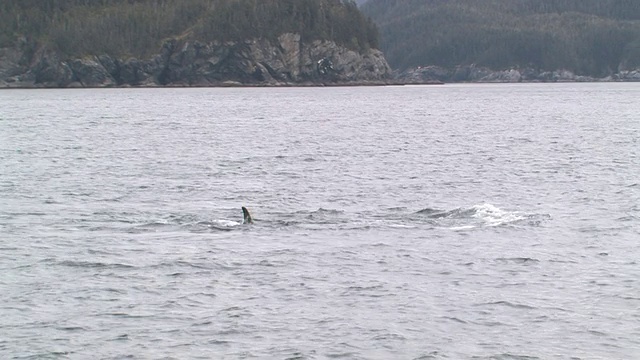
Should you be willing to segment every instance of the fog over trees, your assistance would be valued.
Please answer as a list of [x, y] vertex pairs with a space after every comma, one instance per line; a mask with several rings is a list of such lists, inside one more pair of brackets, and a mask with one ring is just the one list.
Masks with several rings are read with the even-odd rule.
[[381, 47], [392, 67], [401, 69], [429, 65], [437, 65], [450, 68], [459, 65], [475, 64], [495, 69], [514, 67], [544, 70], [567, 69], [579, 74], [598, 76], [606, 76], [621, 70], [640, 67], [640, 3], [636, 0], [389, 0], [368, 0], [361, 8], [365, 14], [372, 17], [378, 24], [381, 36]]

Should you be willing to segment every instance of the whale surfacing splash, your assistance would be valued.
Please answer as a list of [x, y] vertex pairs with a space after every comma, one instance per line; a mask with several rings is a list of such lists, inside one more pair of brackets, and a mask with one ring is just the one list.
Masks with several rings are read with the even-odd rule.
[[243, 217], [243, 224], [253, 224], [253, 220], [251, 215], [247, 208], [243, 206], [242, 205]]

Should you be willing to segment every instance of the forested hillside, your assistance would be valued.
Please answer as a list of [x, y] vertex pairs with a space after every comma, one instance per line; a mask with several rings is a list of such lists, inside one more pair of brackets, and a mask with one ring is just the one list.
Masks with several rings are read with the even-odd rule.
[[384, 84], [390, 78], [391, 70], [378, 46], [377, 26], [362, 14], [354, 0], [0, 0], [0, 88], [43, 87], [178, 86], [287, 86], [300, 84], [309, 85]]
[[477, 65], [493, 69], [530, 68], [541, 70], [567, 69], [579, 74], [601, 77], [624, 70], [640, 67], [640, 1], [635, 0], [396, 0], [369, 0], [360, 9], [375, 20], [379, 27], [381, 35], [381, 47], [392, 67], [403, 69], [421, 66], [434, 65], [450, 68], [460, 65]]
[[169, 37], [205, 41], [235, 41], [259, 38], [273, 39], [284, 33], [298, 33], [306, 41], [319, 39], [332, 41], [355, 50], [364, 50], [377, 47], [377, 30], [374, 24], [362, 15], [353, 1], [331, 0], [106, 0], [1, 0], [0, 5], [0, 47], [10, 47], [18, 40], [47, 45], [65, 56], [77, 56], [89, 54], [131, 55], [141, 57], [157, 51], [164, 40]]

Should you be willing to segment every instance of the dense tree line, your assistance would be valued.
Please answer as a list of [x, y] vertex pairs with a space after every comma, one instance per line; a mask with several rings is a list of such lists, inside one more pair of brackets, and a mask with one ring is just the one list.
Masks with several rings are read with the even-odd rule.
[[237, 0], [214, 2], [200, 23], [194, 29], [195, 35], [199, 38], [207, 38], [211, 34], [215, 34], [214, 40], [240, 40], [254, 37], [257, 33], [263, 37], [274, 38], [283, 33], [291, 32], [301, 34], [303, 40], [329, 39], [352, 48], [361, 50], [378, 47], [378, 35], [376, 26], [372, 21], [361, 14], [354, 1], [329, 0]]
[[378, 47], [378, 35], [376, 25], [362, 14], [353, 0], [1, 0], [0, 5], [0, 46], [10, 46], [20, 39], [49, 45], [65, 55], [103, 54], [144, 56], [157, 52], [162, 41], [170, 37], [206, 41], [235, 41], [259, 38], [275, 38], [285, 32], [299, 33], [305, 41], [320, 39], [333, 41], [356, 50], [364, 50]]
[[446, 67], [475, 64], [495, 69], [514, 67], [527, 67], [543, 70], [567, 69], [583, 75], [604, 76], [629, 68], [640, 67], [640, 3], [635, 0], [399, 0], [369, 0], [361, 9], [377, 22], [381, 33], [381, 47], [392, 67], [401, 69], [427, 65], [438, 65]]

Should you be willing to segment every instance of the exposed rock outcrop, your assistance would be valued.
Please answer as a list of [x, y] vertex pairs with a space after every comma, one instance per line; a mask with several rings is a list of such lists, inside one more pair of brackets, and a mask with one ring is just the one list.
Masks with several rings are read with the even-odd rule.
[[0, 48], [0, 79], [4, 79], [12, 77], [17, 75], [23, 72], [25, 67], [21, 65], [23, 54], [20, 50], [12, 48]]
[[31, 73], [29, 77], [25, 74], [29, 71], [29, 55], [22, 45], [19, 45], [14, 48], [0, 48], [0, 87], [22, 87], [35, 83], [35, 77]]
[[88, 58], [71, 60], [69, 63], [69, 67], [74, 75], [73, 79], [80, 83], [78, 84], [83, 87], [112, 86], [116, 83], [113, 77], [97, 57], [92, 57]]
[[[0, 87], [100, 87], [123, 86], [213, 86], [234, 84], [263, 86], [292, 85], [307, 84], [311, 85], [336, 84], [367, 84], [384, 83], [390, 79], [391, 71], [382, 53], [374, 48], [364, 52], [357, 52], [328, 41], [301, 42], [299, 34], [282, 34], [276, 41], [262, 39], [250, 40], [242, 42], [210, 43], [172, 39], [163, 44], [158, 55], [145, 60], [134, 58], [119, 58], [108, 55], [88, 56], [80, 58], [62, 59], [55, 52], [41, 49], [25, 61], [26, 53], [13, 49], [0, 49]], [[323, 60], [331, 66], [319, 72], [318, 63]]]

